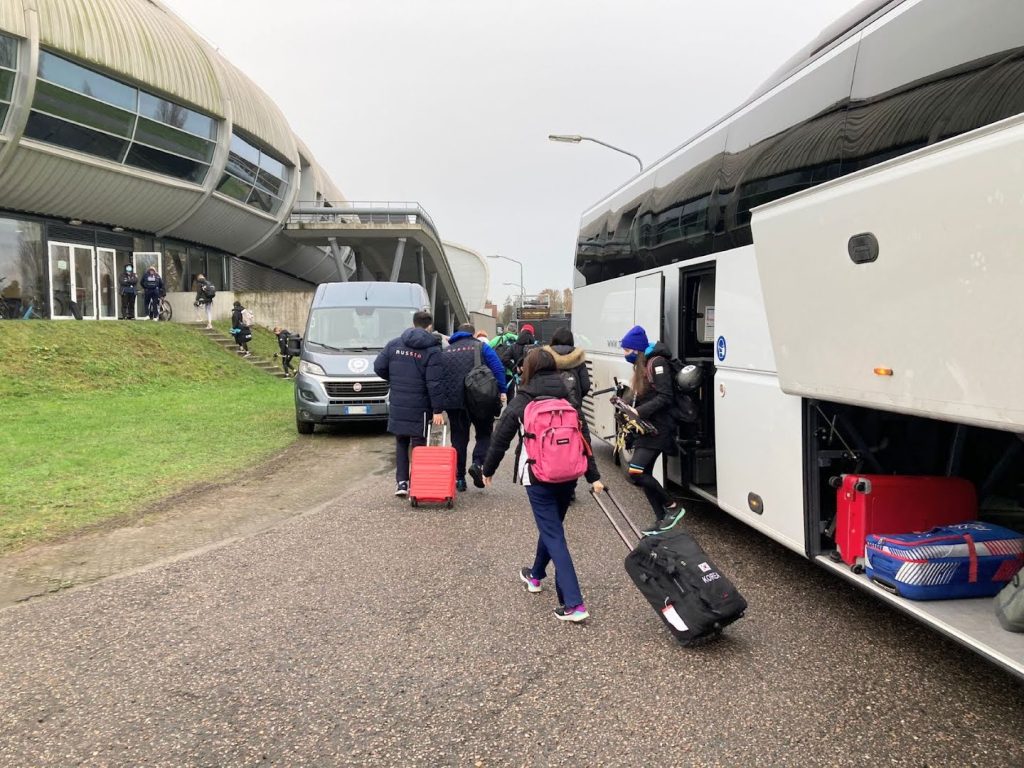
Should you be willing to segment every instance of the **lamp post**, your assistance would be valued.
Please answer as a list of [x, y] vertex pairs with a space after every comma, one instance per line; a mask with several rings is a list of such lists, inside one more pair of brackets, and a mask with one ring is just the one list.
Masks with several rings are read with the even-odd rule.
[[637, 161], [640, 171], [644, 171], [644, 166], [640, 157], [630, 152], [595, 138], [578, 135], [561, 135], [553, 134], [548, 136], [549, 140], [556, 142], [569, 143], [577, 144], [584, 141], [592, 142], [603, 146], [630, 157]]
[[494, 259], [502, 259], [510, 261], [519, 265], [519, 269], [520, 277], [519, 281], [520, 295], [520, 315], [525, 303], [525, 292], [523, 284], [523, 263], [520, 261], [510, 257], [495, 254], [493, 255], [487, 255], [487, 258]]

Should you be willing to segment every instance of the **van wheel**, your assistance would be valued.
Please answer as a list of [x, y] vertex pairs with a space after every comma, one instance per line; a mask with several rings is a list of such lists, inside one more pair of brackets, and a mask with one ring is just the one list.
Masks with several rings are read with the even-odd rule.
[[309, 435], [313, 434], [316, 425], [312, 422], [303, 421], [298, 419], [296, 421], [296, 428], [298, 433], [302, 435]]

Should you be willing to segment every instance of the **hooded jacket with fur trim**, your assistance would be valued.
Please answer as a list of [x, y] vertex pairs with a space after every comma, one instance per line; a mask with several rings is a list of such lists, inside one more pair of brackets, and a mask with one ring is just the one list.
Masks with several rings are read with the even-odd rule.
[[565, 345], [549, 345], [542, 348], [551, 354], [555, 361], [558, 370], [572, 373], [577, 379], [578, 392], [581, 399], [589, 393], [591, 386], [591, 382], [585, 362], [586, 358], [584, 349]]

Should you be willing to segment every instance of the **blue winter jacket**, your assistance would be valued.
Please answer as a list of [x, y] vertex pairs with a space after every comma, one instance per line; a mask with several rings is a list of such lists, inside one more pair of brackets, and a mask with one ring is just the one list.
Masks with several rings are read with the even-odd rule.
[[388, 424], [388, 431], [396, 435], [423, 435], [425, 430], [424, 421], [430, 413], [441, 413], [444, 409], [441, 405], [441, 381], [442, 373], [440, 339], [422, 328], [412, 328], [405, 331], [399, 338], [393, 339], [375, 359], [374, 370], [378, 376], [390, 382], [390, 404]]
[[467, 332], [458, 332], [449, 337], [449, 346], [441, 353], [442, 367], [442, 407], [447, 411], [465, 408], [464, 394], [465, 390], [464, 384], [466, 376], [474, 366], [475, 360], [474, 348], [480, 347], [481, 362], [487, 365], [494, 374], [498, 384], [499, 392], [506, 393], [507, 385], [504, 367], [494, 350], [490, 346], [475, 339]]

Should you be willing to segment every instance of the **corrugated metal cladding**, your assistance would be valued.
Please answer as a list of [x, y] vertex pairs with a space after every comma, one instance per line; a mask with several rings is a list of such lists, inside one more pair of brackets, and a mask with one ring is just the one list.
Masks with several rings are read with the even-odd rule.
[[27, 33], [25, 21], [24, 8], [21, 0], [0, 0], [0, 30], [22, 37], [26, 37]]
[[233, 258], [231, 262], [231, 287], [233, 291], [309, 290], [311, 284], [302, 280], [298, 280], [238, 258]]
[[216, 247], [229, 253], [238, 253], [250, 247], [269, 231], [279, 226], [276, 220], [269, 219], [258, 214], [254, 209], [240, 207], [222, 200], [215, 195], [210, 198], [181, 226], [167, 233], [168, 236]]
[[201, 191], [194, 187], [186, 189], [161, 181], [140, 178], [117, 166], [102, 167], [102, 161], [91, 162], [81, 158], [52, 154], [56, 150], [44, 151], [30, 148], [28, 140], [23, 140], [0, 180], [3, 205], [8, 208], [66, 218], [74, 218], [147, 232], [157, 232], [185, 214], [201, 198]]
[[204, 45], [184, 23], [152, 3], [136, 0], [33, 0], [39, 11], [41, 44], [67, 52], [78, 58], [180, 98], [218, 117], [224, 117], [223, 98], [214, 68]]
[[232, 103], [232, 114], [234, 124], [265, 143], [298, 168], [299, 161], [297, 145], [293, 134], [282, 112], [270, 98], [244, 74], [225, 59], [220, 59], [227, 94]]

